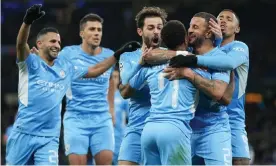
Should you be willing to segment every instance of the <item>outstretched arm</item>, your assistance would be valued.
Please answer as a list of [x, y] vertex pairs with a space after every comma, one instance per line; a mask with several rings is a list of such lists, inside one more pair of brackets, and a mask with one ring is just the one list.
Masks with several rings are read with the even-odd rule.
[[97, 77], [102, 74], [115, 64], [118, 60], [119, 61], [121, 54], [122, 54], [126, 52], [131, 52], [136, 50], [141, 47], [140, 43], [139, 43], [135, 41], [132, 41], [125, 44], [125, 45], [116, 51], [113, 55], [105, 60], [99, 63], [94, 66], [89, 67], [88, 72], [86, 76], [87, 77]]
[[172, 57], [176, 56], [176, 51], [160, 49], [158, 48], [156, 49], [151, 50], [146, 54], [144, 55], [144, 59], [145, 63], [155, 65], [153, 64], [158, 64], [167, 63]]
[[117, 62], [116, 58], [113, 56], [110, 57], [99, 63], [93, 66], [89, 67], [87, 75], [84, 77], [90, 78], [94, 78], [99, 76], [105, 72]]

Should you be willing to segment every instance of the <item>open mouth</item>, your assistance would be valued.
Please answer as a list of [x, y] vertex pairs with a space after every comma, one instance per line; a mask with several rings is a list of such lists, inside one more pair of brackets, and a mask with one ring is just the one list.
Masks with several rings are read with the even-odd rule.
[[224, 25], [219, 26], [222, 28], [220, 29], [225, 29], [227, 27]]
[[152, 40], [152, 41], [154, 44], [158, 44], [159, 40], [159, 38], [158, 37], [154, 37]]

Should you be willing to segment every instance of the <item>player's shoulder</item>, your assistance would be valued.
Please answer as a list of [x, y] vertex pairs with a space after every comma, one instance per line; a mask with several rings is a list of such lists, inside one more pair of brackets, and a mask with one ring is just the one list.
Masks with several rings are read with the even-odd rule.
[[216, 55], [221, 55], [219, 56], [224, 55], [228, 55], [218, 47], [215, 47], [217, 48], [213, 48], [215, 49], [213, 50], [215, 55], [218, 56]]
[[103, 54], [104, 53], [109, 53], [113, 54], [114, 52], [112, 49], [104, 47], [102, 47]]
[[61, 51], [79, 51], [80, 49], [80, 45], [73, 45], [69, 46], [65, 46]]
[[121, 61], [129, 61], [135, 59], [134, 57], [139, 56], [140, 58], [141, 53], [141, 49], [137, 49], [136, 51], [130, 52], [126, 52], [122, 54], [121, 53], [120, 60]]
[[71, 56], [77, 55], [76, 52], [80, 52], [80, 45], [74, 45], [70, 46], [66, 46], [61, 50], [59, 54], [59, 58], [66, 57], [67, 59], [71, 59], [73, 57]]
[[232, 42], [232, 47], [240, 47], [248, 49], [248, 48], [247, 44], [241, 41], [236, 40]]

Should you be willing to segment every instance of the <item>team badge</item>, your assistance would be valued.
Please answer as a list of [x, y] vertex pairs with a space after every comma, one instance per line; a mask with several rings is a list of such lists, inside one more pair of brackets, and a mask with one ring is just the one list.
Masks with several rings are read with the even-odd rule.
[[60, 76], [61, 78], [65, 78], [65, 73], [62, 69], [60, 72]]

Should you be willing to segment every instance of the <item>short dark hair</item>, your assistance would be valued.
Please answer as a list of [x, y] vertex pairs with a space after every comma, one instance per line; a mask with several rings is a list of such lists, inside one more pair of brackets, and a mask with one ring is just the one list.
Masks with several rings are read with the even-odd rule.
[[218, 23], [217, 18], [213, 15], [209, 13], [205, 12], [198, 12], [200, 13], [196, 13], [193, 17], [199, 17], [204, 18], [207, 24], [209, 25], [209, 22], [211, 18], [216, 22]]
[[[193, 17], [200, 17], [204, 19], [206, 20], [204, 21], [208, 24], [206, 26], [208, 27], [209, 26], [209, 22], [211, 18], [217, 23], [218, 23], [217, 18], [213, 15], [209, 13], [205, 12], [198, 12], [200, 13], [196, 13]], [[215, 40], [215, 36], [212, 32], [211, 40], [214, 41]]]
[[56, 28], [52, 27], [48, 27], [41, 29], [37, 35], [36, 40], [37, 40], [42, 36], [50, 32], [51, 32], [59, 34], [58, 30]]
[[161, 37], [163, 42], [168, 48], [173, 50], [177, 48], [177, 46], [178, 46], [184, 43], [187, 35], [187, 32], [185, 27], [184, 24], [177, 20], [170, 20], [172, 21], [168, 21], [164, 26], [161, 31]]
[[137, 14], [135, 19], [136, 21], [137, 28], [142, 28], [144, 26], [144, 22], [145, 18], [150, 17], [160, 17], [162, 20], [164, 25], [166, 23], [167, 15], [167, 14], [164, 9], [162, 9], [158, 7], [145, 7]]
[[85, 15], [80, 21], [79, 27], [80, 25], [80, 30], [83, 30], [84, 28], [84, 24], [85, 24], [89, 21], [97, 21], [101, 23], [102, 25], [104, 21], [103, 18], [96, 14], [92, 13]]
[[239, 26], [240, 24], [240, 18], [238, 16], [233, 10], [229, 9], [223, 9], [220, 13], [224, 11], [228, 11], [234, 14], [237, 19]]

